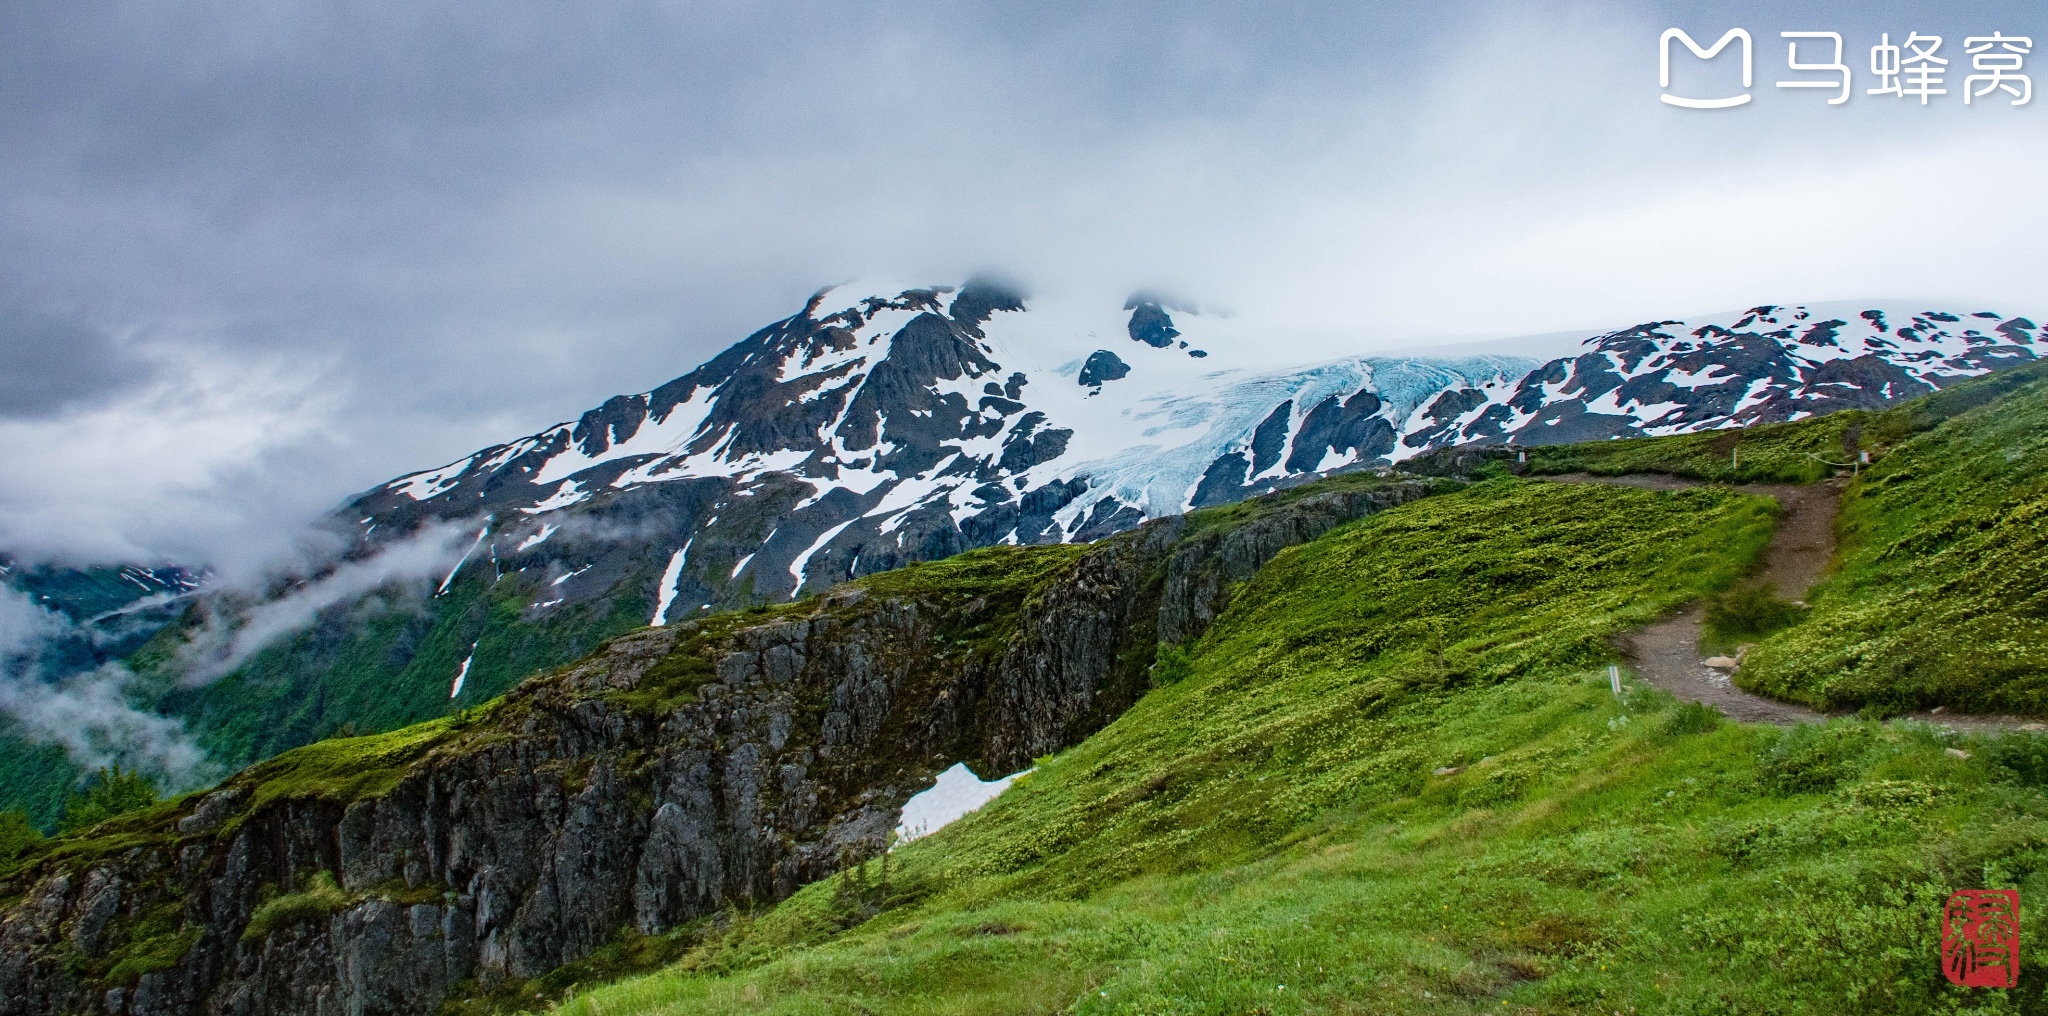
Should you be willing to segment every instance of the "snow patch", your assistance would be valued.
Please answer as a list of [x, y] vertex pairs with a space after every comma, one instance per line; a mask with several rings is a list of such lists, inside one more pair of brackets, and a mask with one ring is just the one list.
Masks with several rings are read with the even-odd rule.
[[849, 520], [830, 528], [792, 561], [789, 571], [796, 584], [791, 594], [791, 599], [795, 599], [800, 591], [805, 579], [804, 570], [812, 556], [835, 538], [856, 520]]
[[899, 842], [908, 842], [928, 835], [977, 810], [998, 796], [1017, 779], [1028, 774], [1030, 769], [991, 781], [981, 781], [962, 763], [956, 763], [938, 776], [934, 786], [911, 797], [905, 804], [895, 831]]
[[435, 594], [438, 597], [446, 592], [461, 569], [477, 547], [481, 545], [488, 534], [491, 520], [488, 516], [484, 525], [479, 531], [475, 539], [440, 584]]
[[588, 499], [592, 493], [580, 491], [580, 481], [569, 480], [548, 497], [522, 510], [529, 514], [539, 514], [567, 507]]
[[659, 590], [657, 607], [650, 621], [650, 626], [661, 626], [665, 625], [668, 612], [677, 594], [677, 585], [692, 540], [687, 540], [684, 546], [673, 554], [662, 576]]
[[454, 679], [450, 694], [451, 700], [457, 697], [463, 689], [466, 680], [466, 676], [471, 667], [479, 640], [473, 643], [470, 652], [461, 663], [457, 674]]
[[402, 477], [387, 484], [387, 488], [417, 501], [426, 500], [438, 495], [455, 486], [460, 476], [477, 456], [472, 456], [439, 468]]

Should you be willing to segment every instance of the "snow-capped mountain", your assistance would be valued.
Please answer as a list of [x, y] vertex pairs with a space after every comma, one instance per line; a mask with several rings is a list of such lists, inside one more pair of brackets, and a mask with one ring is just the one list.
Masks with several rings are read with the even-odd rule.
[[1153, 517], [1226, 501], [1333, 471], [1387, 467], [1437, 447], [1466, 443], [1559, 443], [1780, 421], [1910, 397], [2035, 355], [2036, 324], [1996, 313], [1864, 308], [1836, 314], [1770, 305], [1710, 320], [1653, 322], [1589, 338], [1578, 356], [1542, 363], [1504, 355], [1445, 359], [1363, 356], [1279, 367], [1255, 324], [1138, 294], [1119, 307], [1041, 304], [995, 284], [971, 283], [959, 289], [834, 287], [685, 376], [642, 394], [616, 397], [574, 421], [378, 487], [352, 503], [351, 516], [371, 543], [410, 531], [424, 520], [490, 516], [499, 560], [534, 551], [590, 515], [638, 518], [658, 505], [661, 523], [633, 531], [669, 545], [656, 598], [671, 613], [732, 600], [737, 582], [753, 597], [787, 597], [873, 571], [991, 543], [1092, 540]]
[[1550, 361], [1500, 397], [1472, 390], [1444, 392], [1425, 413], [1436, 425], [1407, 432], [1395, 457], [1443, 445], [1475, 442], [1548, 444], [1674, 433], [1794, 420], [1847, 408], [1873, 408], [1936, 390], [1946, 384], [2035, 358], [2040, 329], [2029, 319], [1982, 311], [1965, 313], [1869, 308], [1831, 314], [1803, 307], [1761, 306], [1733, 315], [1693, 322], [1673, 320], [1648, 323], [1590, 338], [1580, 356]]
[[[972, 282], [962, 289], [824, 289], [798, 313], [745, 338], [699, 369], [645, 393], [615, 397], [576, 420], [386, 484], [355, 501], [349, 513], [373, 544], [431, 519], [491, 515], [497, 559], [534, 553], [580, 519], [663, 517], [633, 526], [633, 542], [664, 543], [658, 618], [745, 595], [773, 599], [979, 544], [1090, 541], [1155, 516], [1228, 501], [1335, 470], [1385, 467], [1447, 444], [1568, 442], [1773, 422], [1890, 402], [2036, 356], [2037, 327], [2023, 316], [1868, 307], [1837, 313], [1764, 306], [1702, 322], [1653, 322], [1589, 338], [1572, 358], [1362, 356], [1276, 368], [1270, 346], [1250, 324], [1141, 294], [1106, 308], [1037, 303], [999, 286]], [[589, 561], [560, 561], [563, 575]]]
[[[855, 285], [830, 289], [686, 375], [641, 394], [614, 397], [576, 420], [380, 486], [355, 498], [334, 519], [356, 542], [347, 554], [262, 594], [187, 592], [198, 577], [169, 571], [95, 574], [117, 605], [81, 610], [95, 630], [71, 663], [85, 666], [171, 622], [175, 649], [140, 662], [160, 711], [187, 719], [246, 762], [346, 729], [386, 729], [493, 697], [528, 675], [580, 658], [607, 637], [712, 609], [787, 599], [859, 576], [990, 544], [1093, 540], [1153, 517], [1218, 503], [1340, 470], [1383, 469], [1447, 444], [1556, 443], [1743, 425], [1884, 404], [2036, 356], [2041, 331], [2031, 320], [1983, 311], [1946, 312], [1896, 307], [1763, 307], [1707, 319], [1651, 322], [1585, 339], [1574, 355], [1544, 362], [1508, 356], [1359, 356], [1290, 365], [1284, 343], [1259, 323], [1144, 295], [1097, 305], [1032, 298], [984, 282], [958, 288]], [[16, 573], [9, 584], [46, 594]]]
[[[764, 328], [691, 373], [644, 394], [615, 397], [580, 419], [378, 487], [352, 503], [349, 517], [373, 544], [432, 520], [491, 515], [499, 559], [544, 552], [590, 513], [614, 519], [658, 512], [672, 580], [660, 590], [680, 610], [731, 601], [743, 583], [749, 596], [787, 598], [798, 591], [987, 543], [1091, 540], [1154, 517], [1336, 469], [1382, 464], [1424, 404], [1446, 389], [1506, 390], [1537, 364], [1501, 355], [1451, 360], [1357, 357], [1277, 370], [1248, 324], [1141, 296], [1102, 308], [1031, 303], [996, 285], [885, 290], [843, 287], [817, 293], [802, 312]], [[1228, 485], [1213, 478], [1217, 460], [1252, 442], [1256, 431], [1262, 449], [1277, 436], [1285, 453]]]

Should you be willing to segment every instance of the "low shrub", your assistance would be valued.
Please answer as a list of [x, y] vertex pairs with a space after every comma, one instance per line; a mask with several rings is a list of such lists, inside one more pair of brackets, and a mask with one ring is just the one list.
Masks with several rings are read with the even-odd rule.
[[1193, 673], [1193, 664], [1185, 650], [1179, 647], [1161, 645], [1150, 670], [1150, 682], [1153, 687], [1163, 687], [1179, 683]]
[[1797, 623], [1804, 614], [1802, 608], [1775, 595], [1774, 590], [1767, 586], [1741, 585], [1726, 591], [1709, 601], [1705, 618], [1706, 636], [1715, 644], [1728, 645], [1757, 640]]
[[312, 875], [304, 891], [277, 896], [258, 907], [241, 937], [245, 940], [260, 939], [278, 929], [300, 922], [321, 919], [350, 905], [353, 900], [339, 887], [332, 873], [321, 871]]
[[25, 813], [20, 811], [0, 812], [0, 868], [3, 868], [42, 839], [40, 832], [30, 823]]
[[1842, 722], [1818, 726], [1802, 724], [1782, 733], [1761, 754], [1758, 761], [1758, 779], [1768, 791], [1783, 795], [1825, 791], [1856, 774], [1874, 739], [1870, 727], [1860, 723]]
[[138, 771], [124, 769], [118, 764], [110, 768], [104, 767], [98, 770], [84, 788], [64, 803], [58, 829], [66, 832], [90, 827], [115, 816], [149, 807], [159, 800], [159, 793], [155, 785]]
[[1724, 718], [1719, 711], [1702, 703], [1688, 701], [1679, 705], [1664, 722], [1663, 729], [1666, 733], [1676, 736], [1694, 735], [1712, 731], [1722, 723]]

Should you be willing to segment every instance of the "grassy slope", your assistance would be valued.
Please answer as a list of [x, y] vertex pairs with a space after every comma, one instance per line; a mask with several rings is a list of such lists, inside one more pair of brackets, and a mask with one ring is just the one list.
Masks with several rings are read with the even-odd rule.
[[1859, 411], [1847, 411], [1790, 423], [1759, 425], [1751, 428], [1582, 444], [1541, 446], [1527, 449], [1529, 473], [1548, 475], [1583, 471], [1601, 475], [1654, 472], [1725, 483], [1772, 482], [1808, 483], [1830, 476], [1830, 463], [1852, 463], [1870, 414]]
[[895, 853], [886, 880], [878, 867], [813, 886], [772, 912], [742, 920], [669, 971], [595, 991], [564, 1006], [567, 1013], [1470, 1012], [2006, 1012], [2040, 1000], [1947, 989], [1935, 966], [1939, 899], [1957, 885], [2048, 887], [2036, 874], [2048, 836], [2048, 798], [2037, 790], [2048, 745], [2010, 738], [1959, 761], [1933, 733], [1850, 723], [1792, 733], [1724, 724], [1645, 689], [1614, 702], [1597, 667], [1608, 636], [1736, 576], [1767, 537], [1767, 505], [1732, 494], [1549, 486], [1506, 481], [1401, 508], [1282, 555], [1194, 650], [1194, 675], [1154, 693], [1094, 739], [1049, 761], [985, 811]]
[[[1830, 708], [1870, 707], [1888, 714], [1943, 705], [1962, 711], [2048, 715], [2048, 369], [2024, 368], [1996, 378], [1997, 384], [1935, 397], [1883, 415], [1873, 422], [1901, 439], [1896, 448], [1848, 489], [1840, 522], [1841, 570], [1812, 596], [1815, 608], [1803, 623], [1760, 643], [1740, 673], [1740, 681], [1754, 690]], [[1982, 396], [2007, 391], [1995, 404]]]
[[[187, 718], [214, 759], [229, 767], [245, 765], [344, 731], [363, 733], [395, 729], [494, 698], [526, 676], [584, 656], [603, 640], [644, 625], [652, 606], [629, 594], [527, 617], [525, 609], [534, 591], [511, 578], [493, 585], [480, 570], [453, 583], [446, 594], [417, 603], [408, 598], [371, 596], [324, 611], [307, 629], [256, 654], [227, 678], [197, 689], [166, 688], [159, 697], [159, 707]], [[175, 650], [183, 633], [175, 628], [164, 633], [132, 661], [143, 674], [155, 673]], [[459, 699], [450, 696], [453, 679], [474, 646], [474, 657]]]
[[[1284, 555], [1195, 650], [1194, 676], [1155, 693], [1096, 739], [1048, 763], [987, 812], [896, 854], [886, 888], [876, 872], [815, 886], [778, 909], [738, 923], [671, 972], [611, 988], [572, 1011], [1220, 1011], [1514, 1011], [1836, 1011], [1847, 996], [1869, 1011], [1930, 1011], [1949, 1005], [1930, 961], [1933, 900], [1954, 885], [2024, 885], [2036, 893], [2048, 746], [2021, 736], [1976, 745], [1976, 758], [1958, 762], [1934, 734], [1847, 724], [1795, 735], [1732, 726], [1688, 734], [1701, 718], [1647, 692], [1617, 707], [1588, 665], [1606, 656], [1604, 638], [1735, 576], [1765, 538], [1764, 504], [1724, 493], [1669, 494], [1504, 483], [1403, 508]], [[1744, 433], [1740, 472], [1723, 471], [1715, 434], [1531, 451], [1533, 472], [1654, 470], [1719, 479], [1800, 480], [1809, 449], [1842, 462], [1851, 446], [1894, 452], [1851, 505], [1851, 574], [1883, 531], [1972, 535], [1960, 519], [1999, 524], [1987, 500], [2042, 467], [2035, 409], [1967, 412], [2002, 392], [2038, 408], [2040, 370], [2025, 368], [1882, 414], [1849, 414]], [[254, 771], [294, 793], [352, 796], [376, 787], [324, 785], [382, 737], [317, 747]], [[866, 582], [988, 581], [1018, 563], [980, 553]], [[406, 756], [459, 730], [433, 724], [397, 734]], [[1920, 573], [1895, 567], [1866, 588], [1840, 580], [1828, 596], [1887, 589]], [[1195, 523], [1236, 524], [1244, 507], [1200, 512]], [[1493, 758], [1445, 779], [1430, 769]], [[1952, 546], [1923, 539], [1890, 556]]]

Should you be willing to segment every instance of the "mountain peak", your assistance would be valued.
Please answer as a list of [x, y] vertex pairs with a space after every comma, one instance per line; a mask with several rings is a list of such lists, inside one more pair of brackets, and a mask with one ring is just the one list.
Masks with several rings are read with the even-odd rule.
[[[1277, 368], [1257, 323], [1191, 312], [1188, 304], [1144, 292], [1101, 306], [1025, 298], [1017, 287], [981, 278], [959, 286], [866, 282], [821, 288], [798, 313], [762, 328], [688, 374], [643, 394], [617, 396], [568, 423], [378, 487], [350, 505], [368, 542], [399, 537], [426, 521], [496, 514], [498, 532], [545, 558], [533, 534], [584, 514], [662, 515], [652, 542], [695, 547], [674, 580], [702, 604], [791, 595], [858, 575], [987, 543], [1088, 540], [1152, 517], [1237, 498], [1335, 471], [1384, 468], [1452, 443], [1554, 443], [1746, 425], [1884, 404], [2035, 356], [2039, 329], [2026, 317], [1879, 306], [1841, 314], [1773, 304], [1697, 320], [1655, 320], [1587, 338], [1577, 354], [1541, 363], [1514, 357], [1355, 357]], [[724, 561], [703, 556], [729, 543]]]

